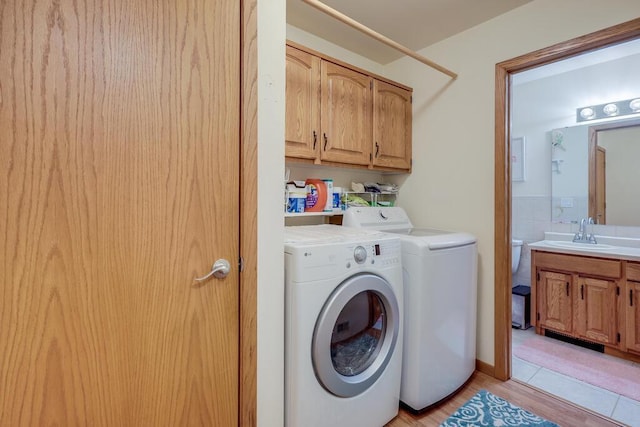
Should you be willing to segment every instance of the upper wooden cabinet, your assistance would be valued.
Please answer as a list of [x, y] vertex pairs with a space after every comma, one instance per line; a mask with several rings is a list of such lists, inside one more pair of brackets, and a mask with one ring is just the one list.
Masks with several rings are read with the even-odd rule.
[[285, 128], [285, 152], [288, 159], [329, 165], [338, 164], [387, 170], [398, 170], [409, 171], [411, 167], [411, 89], [315, 52], [306, 50], [294, 44], [286, 46], [286, 105]]
[[322, 85], [321, 120], [322, 137], [321, 160], [359, 165], [368, 165], [370, 161], [372, 134], [372, 97], [371, 92], [372, 78], [336, 64], [323, 60], [321, 66]]
[[401, 88], [379, 80], [374, 80], [373, 91], [373, 121], [374, 125], [373, 134], [374, 145], [373, 150], [373, 165], [387, 167], [403, 169], [410, 169], [411, 165], [412, 142], [412, 115], [411, 92]]
[[285, 148], [287, 156], [304, 159], [319, 160], [320, 114], [320, 89], [321, 85], [320, 70], [320, 58], [303, 51], [287, 46], [286, 53], [286, 93]]

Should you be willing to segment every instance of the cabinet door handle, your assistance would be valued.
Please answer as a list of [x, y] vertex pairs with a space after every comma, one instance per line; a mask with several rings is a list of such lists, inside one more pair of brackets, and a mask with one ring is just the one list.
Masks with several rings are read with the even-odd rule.
[[584, 300], [584, 285], [581, 285], [581, 299]]
[[326, 133], [323, 133], [324, 139], [324, 151], [326, 151], [328, 142], [328, 139]]
[[380, 148], [378, 143], [377, 140], [375, 144], [376, 148], [375, 157], [377, 158], [379, 154], [379, 148]]
[[569, 296], [569, 282], [566, 282], [566, 295]]
[[633, 291], [631, 288], [629, 292], [629, 297], [630, 305], [632, 308], [633, 304]]
[[316, 148], [317, 142], [317, 134], [315, 130], [313, 132], [313, 150], [317, 149]]

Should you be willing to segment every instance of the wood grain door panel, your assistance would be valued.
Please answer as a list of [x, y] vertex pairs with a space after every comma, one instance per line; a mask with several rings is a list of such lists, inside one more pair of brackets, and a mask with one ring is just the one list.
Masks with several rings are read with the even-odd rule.
[[369, 165], [371, 152], [372, 130], [371, 85], [372, 79], [368, 76], [327, 61], [322, 61], [321, 67], [322, 85], [322, 139], [321, 160], [360, 165]]
[[577, 303], [576, 318], [575, 327], [577, 335], [591, 341], [595, 341], [606, 344], [617, 345], [616, 334], [617, 334], [616, 307], [616, 282], [608, 280], [585, 277], [579, 277], [576, 299]]
[[393, 85], [374, 79], [373, 98], [373, 166], [379, 166], [409, 170], [411, 166], [412, 130], [412, 119], [411, 92]]
[[627, 283], [627, 290], [626, 295], [624, 295], [626, 311], [626, 327], [627, 349], [640, 354], [640, 281], [633, 281], [629, 280]]
[[568, 274], [545, 271], [541, 271], [538, 286], [538, 302], [537, 307], [540, 317], [538, 324], [540, 328], [547, 328], [561, 332], [572, 332], [572, 276]]
[[288, 157], [319, 160], [320, 132], [320, 58], [287, 45], [286, 50], [286, 74], [285, 153]]
[[239, 3], [228, 0], [197, 0], [191, 3], [109, 0], [102, 3], [62, 0], [55, 2], [13, 2], [0, 7], [0, 130], [0, 252], [2, 285], [0, 305], [0, 410], [3, 425], [236, 425], [238, 413], [238, 268], [226, 278], [197, 285], [192, 279], [207, 272], [217, 257], [235, 262], [238, 256], [239, 74]]

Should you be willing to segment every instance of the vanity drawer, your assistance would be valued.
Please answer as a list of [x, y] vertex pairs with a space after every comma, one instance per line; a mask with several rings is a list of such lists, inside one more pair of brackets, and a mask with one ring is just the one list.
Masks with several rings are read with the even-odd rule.
[[[573, 273], [612, 278], [616, 279], [622, 277], [622, 263], [616, 260], [578, 256], [555, 253], [542, 252], [536, 251], [535, 256], [535, 263], [538, 268], [557, 270]], [[637, 267], [640, 275], [640, 263]]]
[[640, 264], [628, 262], [627, 265], [626, 269], [627, 273], [627, 279], [630, 280], [636, 281], [640, 281]]

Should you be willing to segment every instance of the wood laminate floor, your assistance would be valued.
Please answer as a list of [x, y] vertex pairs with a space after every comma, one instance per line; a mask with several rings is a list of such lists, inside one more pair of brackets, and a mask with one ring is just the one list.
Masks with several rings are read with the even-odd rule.
[[512, 380], [504, 382], [482, 373], [476, 371], [464, 387], [451, 398], [419, 415], [414, 415], [402, 409], [397, 417], [392, 420], [386, 427], [425, 427], [437, 426], [445, 420], [478, 391], [484, 389], [520, 407], [557, 424], [562, 427], [599, 427], [622, 426], [610, 420], [580, 408], [522, 383]]

